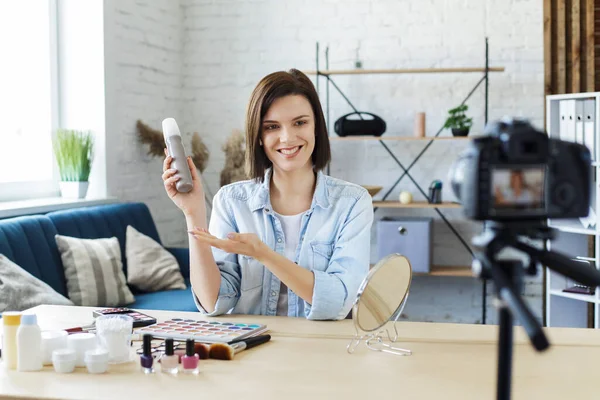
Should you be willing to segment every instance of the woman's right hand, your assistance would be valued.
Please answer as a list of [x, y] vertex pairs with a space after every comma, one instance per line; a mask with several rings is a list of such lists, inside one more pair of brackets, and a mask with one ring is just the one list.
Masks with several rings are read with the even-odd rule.
[[187, 193], [182, 193], [176, 190], [176, 182], [181, 178], [175, 175], [178, 171], [175, 169], [171, 169], [172, 157], [168, 155], [166, 148], [165, 151], [166, 157], [163, 164], [163, 172], [162, 177], [165, 189], [169, 197], [175, 204], [188, 217], [195, 215], [200, 211], [200, 207], [205, 207], [204, 202], [204, 192], [200, 178], [191, 157], [187, 157], [187, 163], [192, 177], [193, 189]]

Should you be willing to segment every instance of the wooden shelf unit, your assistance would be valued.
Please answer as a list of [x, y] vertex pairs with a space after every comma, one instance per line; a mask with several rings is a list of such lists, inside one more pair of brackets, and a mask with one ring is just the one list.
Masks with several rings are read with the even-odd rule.
[[373, 201], [373, 206], [380, 208], [461, 208], [461, 204], [452, 202], [445, 202], [437, 204], [427, 203], [429, 202], [414, 202], [407, 204], [400, 203], [399, 201]]
[[[417, 137], [393, 135], [384, 135], [380, 137], [368, 136], [360, 136], [342, 137], [329, 135], [330, 141], [335, 142], [349, 141], [355, 143], [362, 141], [373, 141], [385, 148], [404, 171], [384, 197], [382, 201], [373, 201], [373, 206], [377, 208], [400, 209], [428, 209], [438, 214], [469, 253], [473, 255], [471, 247], [439, 209], [446, 208], [461, 208], [460, 204], [447, 202], [440, 204], [430, 204], [426, 202], [418, 202], [406, 205], [396, 201], [385, 201], [385, 199], [401, 180], [403, 176], [407, 175], [417, 187], [421, 193], [426, 193], [412, 177], [409, 172], [412, 167], [435, 140], [460, 140], [464, 141], [471, 140], [477, 136], [458, 137], [450, 136], [439, 136], [444, 128], [442, 126], [434, 136], [428, 137]], [[316, 75], [316, 88], [319, 93], [319, 77], [325, 77], [327, 86], [325, 103], [326, 107], [326, 126], [332, 128], [329, 119], [329, 91], [330, 83], [342, 95], [350, 107], [357, 113], [358, 110], [333, 80], [333, 76], [347, 75], [349, 76], [383, 74], [426, 74], [449, 73], [480, 73], [484, 75], [460, 104], [464, 104], [475, 90], [482, 84], [485, 89], [484, 98], [485, 121], [487, 124], [488, 116], [489, 90], [489, 73], [506, 71], [504, 67], [490, 67], [489, 62], [488, 39], [485, 38], [485, 62], [483, 67], [425, 68], [360, 69], [329, 69], [328, 47], [326, 53], [326, 70], [319, 69], [319, 44], [317, 43], [316, 70], [303, 71], [308, 75]], [[413, 159], [407, 171], [387, 146], [386, 141], [427, 141], [422, 152]], [[429, 276], [452, 276], [471, 277], [471, 267], [453, 267], [431, 266]], [[483, 294], [481, 307], [482, 313], [481, 323], [486, 324], [487, 290], [487, 283], [484, 279], [482, 283]], [[327, 165], [327, 174], [331, 173]]]
[[[451, 277], [465, 277], [474, 278], [472, 271], [471, 266], [448, 266], [432, 265], [429, 273], [415, 272], [413, 270], [413, 276], [428, 276]], [[374, 267], [373, 263], [370, 267]]]
[[598, 304], [600, 301], [594, 294], [579, 294], [575, 293], [567, 292], [557, 289], [551, 289], [550, 292], [551, 295], [576, 300], [592, 303]]
[[416, 276], [425, 275], [429, 276], [460, 277], [468, 277], [473, 278], [471, 266], [437, 266], [435, 265], [431, 267], [431, 271], [427, 274], [415, 273]]
[[[404, 74], [427, 73], [483, 73], [487, 70], [483, 67], [455, 67], [453, 68], [411, 68], [389, 69], [364, 69], [342, 70], [318, 70], [319, 75], [355, 75], [378, 74]], [[502, 72], [506, 69], [503, 67], [488, 67], [487, 72]], [[316, 75], [317, 71], [311, 70], [303, 72], [309, 75]]]
[[434, 141], [443, 140], [459, 140], [466, 141], [480, 136], [455, 137], [451, 136], [447, 137], [420, 137], [400, 136], [386, 135], [378, 137], [374, 136], [347, 136], [343, 137], [335, 136], [330, 136], [330, 141], [354, 141], [358, 140], [369, 141], [384, 141], [388, 140], [401, 141], [429, 141], [436, 140]]

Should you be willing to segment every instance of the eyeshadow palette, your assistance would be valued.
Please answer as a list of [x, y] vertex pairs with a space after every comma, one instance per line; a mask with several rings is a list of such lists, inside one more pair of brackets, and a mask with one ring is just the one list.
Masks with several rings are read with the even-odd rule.
[[178, 318], [174, 318], [169, 320], [135, 330], [135, 334], [150, 334], [158, 338], [170, 338], [182, 340], [193, 339], [198, 342], [211, 343], [225, 343], [250, 337], [260, 334], [267, 331], [266, 325], [258, 324], [232, 323], [228, 322], [210, 321]]
[[118, 314], [125, 315], [129, 316], [133, 318], [133, 327], [136, 328], [156, 324], [157, 320], [153, 317], [128, 308], [121, 307], [117, 308], [111, 308], [95, 310], [93, 312], [93, 316], [97, 317], [101, 315], [111, 315]]

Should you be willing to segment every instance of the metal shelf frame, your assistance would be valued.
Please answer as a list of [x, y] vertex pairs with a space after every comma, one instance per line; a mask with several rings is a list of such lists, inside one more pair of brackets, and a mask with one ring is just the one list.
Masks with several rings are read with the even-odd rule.
[[[464, 105], [483, 83], [485, 100], [484, 105], [484, 126], [487, 125], [488, 119], [489, 89], [489, 72], [501, 72], [505, 69], [501, 67], [489, 68], [489, 47], [488, 38], [485, 37], [485, 68], [445, 69], [433, 69], [428, 72], [447, 73], [484, 73], [481, 78], [461, 102], [460, 105]], [[316, 70], [310, 72], [316, 75], [316, 89], [319, 94], [320, 82], [320, 76], [326, 79], [325, 93], [326, 109], [326, 123], [329, 130], [330, 124], [330, 85], [334, 88], [354, 111], [359, 112], [351, 101], [333, 79], [335, 72], [329, 69], [329, 48], [325, 48], [325, 70], [321, 70], [320, 61], [320, 52], [319, 43], [316, 42]], [[443, 131], [443, 125], [434, 136], [423, 139], [429, 141], [406, 168], [382, 139], [378, 141], [401, 169], [402, 173], [384, 195], [382, 201], [386, 199], [400, 182], [406, 177], [413, 183], [425, 198], [430, 198], [409, 172]], [[473, 258], [473, 250], [438, 207], [431, 206]], [[483, 279], [482, 286], [482, 324], [486, 324], [487, 292], [487, 282]], [[421, 70], [397, 70], [401, 73], [422, 72]], [[388, 73], [395, 73], [394, 70], [384, 70]], [[330, 164], [327, 168], [327, 174], [330, 174]], [[347, 71], [340, 71], [341, 74], [347, 74]], [[380, 207], [374, 207], [375, 212]], [[375, 74], [376, 71], [369, 71]], [[362, 115], [358, 114], [361, 119]]]

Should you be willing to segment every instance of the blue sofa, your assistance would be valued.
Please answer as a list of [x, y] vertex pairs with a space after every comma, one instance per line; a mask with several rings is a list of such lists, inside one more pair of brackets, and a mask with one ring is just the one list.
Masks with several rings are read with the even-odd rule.
[[[34, 276], [45, 282], [62, 295], [68, 297], [63, 265], [55, 240], [55, 234], [89, 239], [117, 237], [120, 244], [125, 275], [127, 275], [127, 265], [125, 247], [126, 227], [131, 224], [135, 229], [161, 243], [157, 230], [148, 207], [142, 203], [120, 203], [114, 204], [70, 209], [43, 214], [11, 218], [0, 220], [0, 252]], [[135, 297], [135, 303], [127, 306], [131, 308], [185, 311], [197, 311], [191, 292], [189, 277], [189, 252], [187, 248], [166, 248], [178, 261], [182, 274], [186, 281], [187, 289], [145, 293], [131, 289]]]

